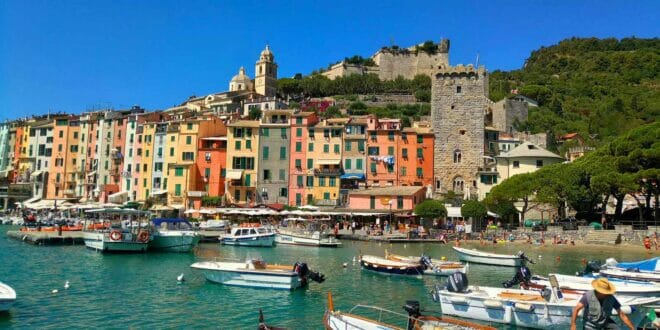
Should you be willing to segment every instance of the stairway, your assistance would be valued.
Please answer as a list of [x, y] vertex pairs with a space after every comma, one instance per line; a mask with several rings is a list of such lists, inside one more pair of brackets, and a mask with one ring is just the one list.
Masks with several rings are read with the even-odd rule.
[[588, 244], [601, 244], [612, 245], [621, 243], [621, 234], [613, 230], [590, 230], [583, 239], [584, 242]]

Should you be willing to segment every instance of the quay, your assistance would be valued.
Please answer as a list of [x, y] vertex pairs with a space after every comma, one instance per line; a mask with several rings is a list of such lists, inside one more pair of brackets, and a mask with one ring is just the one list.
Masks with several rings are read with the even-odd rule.
[[19, 240], [32, 244], [39, 245], [55, 245], [68, 244], [73, 245], [80, 244], [84, 244], [83, 233], [82, 231], [65, 231], [60, 234], [58, 232], [36, 231], [23, 231], [14, 230], [10, 231], [7, 231], [7, 236]]

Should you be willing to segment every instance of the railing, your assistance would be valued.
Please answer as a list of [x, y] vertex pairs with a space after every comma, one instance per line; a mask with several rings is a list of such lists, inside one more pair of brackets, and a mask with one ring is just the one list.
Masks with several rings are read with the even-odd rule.
[[342, 170], [338, 168], [336, 169], [314, 169], [314, 174], [317, 175], [336, 176], [342, 175]]

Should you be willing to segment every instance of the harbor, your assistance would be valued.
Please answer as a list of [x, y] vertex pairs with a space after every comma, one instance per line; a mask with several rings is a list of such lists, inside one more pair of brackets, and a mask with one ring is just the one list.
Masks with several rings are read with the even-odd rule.
[[[437, 259], [459, 260], [451, 244], [402, 243], [392, 244], [383, 242], [343, 240], [340, 248], [325, 248], [279, 245], [273, 248], [227, 246], [216, 243], [202, 243], [190, 253], [169, 253], [155, 252], [121, 255], [98, 253], [79, 244], [69, 244], [34, 246], [7, 234], [20, 229], [14, 226], [0, 226], [0, 258], [4, 263], [2, 280], [16, 290], [18, 298], [10, 313], [0, 314], [0, 328], [69, 328], [98, 324], [102, 327], [127, 325], [137, 328], [184, 327], [252, 329], [257, 322], [259, 309], [263, 310], [269, 324], [290, 328], [322, 328], [322, 319], [327, 307], [327, 292], [333, 292], [335, 310], [346, 311], [358, 304], [372, 305], [403, 313], [401, 306], [408, 300], [418, 300], [424, 310], [440, 312], [440, 306], [428, 292], [447, 282], [446, 277], [430, 276], [417, 277], [385, 276], [372, 271], [362, 270], [358, 261], [360, 255], [384, 256], [386, 252], [404, 256], [418, 256], [424, 253]], [[273, 263], [291, 265], [301, 260], [325, 276], [325, 281], [292, 291], [259, 289], [215, 284], [206, 279], [189, 266], [197, 261], [229, 259], [242, 260], [249, 256], [258, 256]], [[621, 260], [639, 260], [660, 255], [655, 251], [648, 255], [637, 246], [610, 246], [530, 245], [522, 243], [481, 244], [477, 241], [469, 241], [461, 245], [469, 249], [477, 248], [486, 252], [516, 255], [521, 249], [536, 263], [528, 266], [534, 274], [545, 275], [549, 273], [573, 274], [584, 269], [584, 260], [604, 260], [611, 257]], [[471, 264], [468, 273], [470, 285], [501, 287], [503, 282], [513, 277], [516, 268]], [[63, 287], [66, 281], [71, 282], [68, 290]], [[184, 273], [185, 282], [176, 281]], [[57, 231], [44, 236], [57, 235]]]

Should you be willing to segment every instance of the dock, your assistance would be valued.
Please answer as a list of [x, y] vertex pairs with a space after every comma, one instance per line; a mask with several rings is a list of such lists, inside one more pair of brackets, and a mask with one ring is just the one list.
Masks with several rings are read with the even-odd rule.
[[64, 245], [62, 244], [73, 245], [84, 244], [83, 233], [82, 231], [65, 231], [60, 234], [57, 232], [33, 231], [14, 231], [8, 231], [6, 236], [35, 245]]

